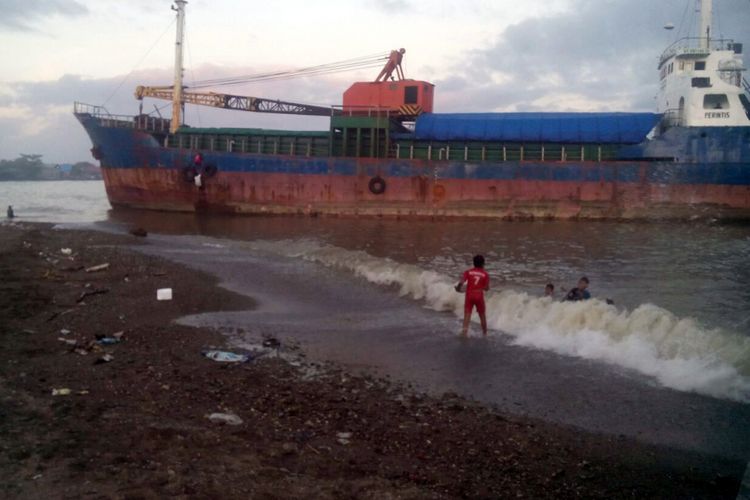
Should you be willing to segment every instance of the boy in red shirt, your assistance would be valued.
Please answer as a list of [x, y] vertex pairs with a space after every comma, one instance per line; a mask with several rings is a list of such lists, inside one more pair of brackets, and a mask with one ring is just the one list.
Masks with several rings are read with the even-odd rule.
[[482, 329], [484, 336], [487, 336], [487, 326], [485, 310], [484, 292], [489, 290], [489, 274], [484, 270], [485, 258], [481, 255], [476, 255], [473, 259], [474, 268], [468, 270], [464, 272], [460, 282], [455, 286], [456, 290], [460, 292], [464, 284], [467, 284], [464, 311], [464, 317], [462, 333], [464, 337], [468, 336], [468, 330], [473, 309], [475, 306], [479, 315]]

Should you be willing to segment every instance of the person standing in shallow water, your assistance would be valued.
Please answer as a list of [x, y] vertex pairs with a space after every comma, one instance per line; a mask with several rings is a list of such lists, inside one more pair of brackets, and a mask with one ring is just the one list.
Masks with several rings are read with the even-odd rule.
[[9, 219], [13, 219], [15, 216], [13, 209], [11, 205], [9, 205], [6, 212], [8, 220]]
[[464, 318], [462, 332], [462, 336], [467, 337], [472, 313], [475, 307], [479, 315], [483, 334], [487, 336], [486, 308], [484, 298], [484, 292], [489, 290], [490, 283], [489, 274], [484, 270], [485, 258], [481, 255], [476, 255], [473, 259], [474, 267], [464, 272], [461, 279], [455, 288], [459, 293], [466, 284], [466, 293], [464, 309]]
[[548, 283], [545, 288], [544, 295], [546, 297], [554, 297], [554, 288], [555, 290], [554, 284], [550, 283]]

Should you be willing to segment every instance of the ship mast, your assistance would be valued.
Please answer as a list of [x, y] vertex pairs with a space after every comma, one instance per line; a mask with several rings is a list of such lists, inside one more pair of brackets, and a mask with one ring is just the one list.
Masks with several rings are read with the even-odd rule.
[[712, 20], [712, 0], [701, 0], [701, 26], [699, 35], [700, 39], [701, 48], [710, 49], [710, 43]]
[[175, 5], [171, 8], [177, 12], [174, 75], [173, 97], [172, 108], [172, 116], [170, 128], [170, 133], [175, 133], [181, 124], [181, 113], [183, 105], [183, 56], [184, 34], [185, 10], [186, 0], [174, 0]]

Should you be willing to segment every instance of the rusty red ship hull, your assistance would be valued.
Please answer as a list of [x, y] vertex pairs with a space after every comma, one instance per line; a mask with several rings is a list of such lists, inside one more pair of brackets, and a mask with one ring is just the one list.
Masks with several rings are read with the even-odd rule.
[[[179, 170], [143, 168], [116, 169], [104, 167], [103, 172], [107, 194], [113, 206], [174, 211], [201, 211], [243, 214], [293, 214], [349, 216], [496, 218], [507, 219], [571, 219], [687, 219], [697, 217], [728, 219], [747, 219], [750, 191], [747, 186], [682, 184], [678, 185], [655, 185], [646, 183], [605, 181], [571, 182], [528, 180], [497, 180], [435, 179], [422, 174], [409, 177], [386, 178], [387, 188], [383, 195], [374, 195], [368, 191], [369, 174], [353, 176], [333, 175], [303, 175], [221, 172], [199, 190], [183, 181]], [[649, 164], [639, 167], [645, 178]]]

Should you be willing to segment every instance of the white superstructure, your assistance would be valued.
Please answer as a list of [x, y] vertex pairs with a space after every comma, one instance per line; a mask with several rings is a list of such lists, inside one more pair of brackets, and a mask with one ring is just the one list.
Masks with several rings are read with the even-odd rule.
[[729, 40], [716, 40], [712, 38], [712, 0], [701, 0], [701, 25], [699, 37], [679, 40], [662, 54], [659, 65], [660, 77], [660, 88], [657, 100], [657, 110], [668, 118], [672, 125], [688, 127], [705, 127], [750, 126], [750, 100], [747, 94], [747, 82], [743, 76], [746, 69], [743, 62], [743, 45]]

